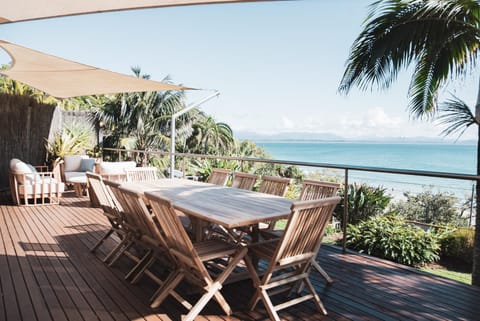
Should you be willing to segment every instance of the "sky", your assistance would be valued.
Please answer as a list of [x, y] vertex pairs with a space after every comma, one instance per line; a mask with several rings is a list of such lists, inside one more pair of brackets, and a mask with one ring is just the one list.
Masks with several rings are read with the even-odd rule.
[[[338, 93], [338, 87], [352, 43], [361, 30], [371, 0], [300, 0], [254, 3], [173, 7], [86, 15], [0, 25], [0, 39], [75, 61], [113, 71], [131, 74], [131, 67], [138, 66], [154, 80], [161, 80], [168, 75], [174, 83], [204, 89], [187, 95], [188, 102], [192, 103], [210, 94], [213, 89], [220, 91], [220, 96], [203, 104], [200, 108], [219, 121], [228, 123], [235, 133], [252, 132], [267, 134], [293, 132], [332, 133], [346, 138], [369, 139], [389, 137], [439, 137], [442, 127], [431, 122], [412, 119], [407, 110], [407, 92], [412, 70], [403, 71], [390, 89], [383, 91], [359, 91], [354, 89], [346, 96]], [[454, 94], [473, 107], [478, 91], [480, 70], [476, 69], [465, 79], [452, 82], [441, 92], [441, 100]], [[473, 129], [466, 132], [461, 139], [474, 139], [477, 133]], [[8, 63], [10, 59], [6, 53], [0, 51], [0, 63]]]

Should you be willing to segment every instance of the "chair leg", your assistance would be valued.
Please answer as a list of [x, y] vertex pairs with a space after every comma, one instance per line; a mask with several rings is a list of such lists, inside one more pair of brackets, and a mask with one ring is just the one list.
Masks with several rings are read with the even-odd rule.
[[133, 268], [129, 271], [125, 277], [125, 280], [131, 279], [129, 278], [133, 276], [136, 277], [137, 277], [138, 273], [139, 275], [141, 271], [145, 271], [146, 267], [145, 269], [142, 268], [146, 266], [146, 261], [150, 262], [151, 258], [152, 260], [152, 254], [153, 252], [150, 248], [147, 252]]
[[320, 298], [316, 292], [308, 277], [304, 279], [304, 281], [309, 291], [313, 297], [313, 299], [318, 310], [322, 312], [325, 315], [327, 315], [327, 312]]
[[312, 260], [312, 264], [313, 268], [315, 268], [322, 276], [327, 282], [328, 283], [332, 283], [333, 281], [320, 265], [314, 260]]
[[112, 227], [94, 246], [94, 247], [90, 249], [90, 252], [93, 253], [100, 247], [103, 243], [114, 231], [114, 230]]
[[161, 304], [176, 287], [181, 281], [184, 277], [184, 272], [182, 271], [176, 271], [171, 273], [167, 279], [166, 279], [164, 284], [155, 292], [152, 298], [150, 307], [152, 308], [156, 308], [161, 305]]
[[278, 315], [278, 314], [275, 310], [275, 308], [266, 290], [264, 289], [260, 289], [259, 293], [263, 302], [268, 313], [270, 318], [275, 321], [281, 321], [281, 320]]
[[115, 256], [118, 251], [129, 241], [128, 237], [126, 237], [120, 241], [115, 248], [111, 250], [103, 260], [104, 263], [107, 263], [111, 258]]
[[223, 296], [220, 291], [216, 291], [214, 294], [215, 299], [222, 308], [227, 315], [231, 315], [232, 313], [232, 311], [229, 305]]
[[[219, 291], [222, 286], [219, 282], [214, 282], [208, 289], [208, 290], [198, 301], [183, 320], [186, 321], [193, 321], [195, 318], [216, 293]], [[228, 303], [224, 302], [226, 306], [221, 306], [224, 310], [226, 309], [231, 311], [229, 305], [228, 307]]]
[[127, 244], [121, 249], [115, 255], [108, 264], [109, 267], [113, 266], [116, 262], [122, 255], [124, 253], [130, 249], [134, 243], [134, 241], [132, 240], [127, 240]]

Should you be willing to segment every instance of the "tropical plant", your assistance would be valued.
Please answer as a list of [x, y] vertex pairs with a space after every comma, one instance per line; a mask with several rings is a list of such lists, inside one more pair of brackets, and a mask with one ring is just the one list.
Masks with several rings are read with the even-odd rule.
[[188, 138], [186, 143], [191, 152], [199, 152], [205, 154], [222, 154], [233, 147], [234, 143], [233, 134], [232, 130], [228, 124], [221, 122], [216, 122], [213, 117], [200, 112], [198, 120], [193, 125], [193, 130], [192, 135]]
[[[450, 78], [457, 79], [466, 75], [476, 64], [480, 49], [480, 3], [475, 0], [380, 0], [373, 3], [363, 29], [354, 42], [347, 62], [347, 66], [339, 87], [340, 92], [348, 93], [351, 88], [356, 86], [364, 90], [373, 87], [384, 89], [389, 87], [396, 78], [400, 70], [414, 64], [412, 79], [409, 90], [409, 110], [414, 117], [431, 118], [437, 110], [437, 99], [439, 90]], [[476, 229], [472, 284], [480, 287], [480, 229]], [[479, 125], [480, 115], [480, 89], [473, 118], [467, 115], [465, 123], [460, 122], [455, 127], [460, 130], [464, 126], [468, 126], [475, 118], [475, 124]], [[476, 198], [480, 205], [480, 183], [477, 183]], [[477, 174], [480, 175], [480, 158], [477, 162]], [[476, 226], [480, 226], [480, 215], [476, 216]], [[480, 151], [480, 138], [477, 143]], [[455, 104], [450, 104], [455, 111]], [[459, 115], [466, 115], [460, 111]]]
[[397, 217], [385, 216], [375, 216], [355, 226], [349, 224], [347, 236], [347, 246], [352, 249], [357, 251], [403, 264], [414, 266], [422, 265], [433, 262], [439, 259], [439, 253], [440, 249], [438, 237], [433, 231], [425, 231], [420, 228], [407, 224], [404, 220]]
[[[370, 217], [383, 214], [391, 199], [390, 195], [386, 194], [386, 189], [380, 186], [376, 187], [369, 186], [365, 184], [350, 184], [348, 187], [348, 222], [353, 225], [357, 224], [370, 218]], [[342, 227], [344, 226], [344, 221], [343, 217], [344, 209], [344, 201], [345, 189], [344, 187], [338, 192], [341, 199], [335, 210], [334, 215], [341, 223]]]
[[[119, 94], [112, 96], [104, 102], [102, 106], [95, 112], [93, 117], [95, 122], [103, 122], [107, 134], [104, 140], [104, 146], [113, 147], [125, 147], [124, 144], [139, 150], [167, 150], [170, 137], [171, 115], [184, 107], [184, 93], [180, 91], [164, 91], [162, 92], [139, 92]], [[177, 135], [189, 135], [188, 130], [183, 130], [190, 127], [198, 111], [194, 110], [177, 118]], [[143, 75], [140, 68], [135, 67], [131, 69], [136, 77], [145, 79], [149, 79], [149, 75]], [[165, 77], [164, 82], [169, 82], [169, 79]], [[146, 159], [140, 159], [139, 162], [144, 162]]]
[[413, 194], [409, 192], [403, 193], [407, 200], [403, 201], [399, 201], [391, 205], [390, 209], [398, 215], [406, 219], [424, 223], [437, 225], [450, 223], [456, 225], [465, 225], [466, 221], [467, 220], [460, 218], [461, 212], [458, 211], [456, 204], [457, 198], [451, 194], [442, 192], [434, 193], [430, 190], [426, 190], [417, 194]]
[[45, 145], [47, 153], [47, 162], [49, 163], [58, 158], [62, 158], [66, 155], [74, 155], [84, 153], [85, 151], [94, 147], [94, 139], [93, 134], [94, 132], [90, 124], [79, 122], [73, 122], [69, 123], [66, 123], [61, 130], [56, 132], [50, 140], [46, 140]]

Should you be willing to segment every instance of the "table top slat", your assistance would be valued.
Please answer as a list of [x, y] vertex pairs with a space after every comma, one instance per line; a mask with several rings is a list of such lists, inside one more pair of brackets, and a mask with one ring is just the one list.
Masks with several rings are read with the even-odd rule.
[[155, 181], [123, 183], [120, 187], [140, 193], [144, 193], [148, 192], [171, 200], [174, 207], [179, 210], [206, 221], [222, 225], [227, 228], [232, 228], [255, 224], [261, 222], [285, 218], [290, 214], [290, 208], [293, 201], [287, 198], [252, 191], [181, 179], [163, 179]]

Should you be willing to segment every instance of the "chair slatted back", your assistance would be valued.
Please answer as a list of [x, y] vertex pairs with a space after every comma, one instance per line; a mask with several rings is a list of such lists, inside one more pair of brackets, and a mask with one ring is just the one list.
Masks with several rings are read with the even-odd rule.
[[262, 180], [259, 188], [259, 192], [267, 194], [275, 195], [284, 197], [287, 192], [292, 180], [288, 178], [269, 176], [264, 176], [261, 177]]
[[300, 196], [300, 200], [311, 200], [318, 199], [335, 196], [340, 187], [340, 184], [331, 182], [327, 182], [315, 180], [303, 180], [302, 185], [302, 190]]
[[215, 169], [212, 169], [211, 173], [208, 179], [208, 183], [214, 184], [216, 185], [225, 186], [227, 182], [228, 178], [232, 171], [225, 169], [213, 168]]
[[100, 175], [88, 172], [86, 174], [89, 186], [90, 186], [97, 199], [99, 204], [103, 210], [107, 213], [118, 217], [120, 209], [119, 210], [119, 205], [110, 189], [105, 184], [102, 177]]
[[298, 201], [292, 204], [291, 211], [285, 231], [280, 240], [275, 254], [270, 265], [273, 267], [305, 263], [310, 261], [317, 253], [318, 245], [322, 240], [325, 230], [331, 218], [334, 208], [340, 201], [340, 197], [330, 197], [318, 200]]
[[128, 182], [139, 181], [148, 181], [157, 180], [159, 179], [158, 174], [158, 169], [155, 167], [136, 167], [138, 168], [124, 169], [124, 170], [126, 174], [126, 178]]
[[124, 194], [120, 189], [121, 182], [109, 180], [104, 180], [105, 185], [109, 188], [117, 201], [119, 205], [119, 209], [123, 217], [124, 224], [130, 229], [136, 230], [140, 229], [143, 223], [137, 219], [136, 215], [129, 215], [129, 206]]
[[177, 263], [180, 267], [202, 279], [202, 276], [208, 275], [208, 272], [198, 255], [175, 210], [169, 200], [147, 192], [145, 195], [148, 200], [157, 219], [164, 235], [166, 243], [172, 254], [177, 259]]
[[138, 225], [137, 227], [144, 238], [147, 237], [153, 240], [160, 242], [162, 246], [166, 246], [165, 240], [161, 234], [156, 226], [152, 215], [148, 209], [143, 199], [143, 195], [130, 191], [124, 189], [119, 186], [119, 191], [122, 195], [125, 205], [124, 211], [126, 215], [132, 218]]
[[234, 172], [233, 177], [232, 183], [231, 187], [247, 190], [252, 190], [258, 178], [258, 176], [257, 175], [239, 172]]

